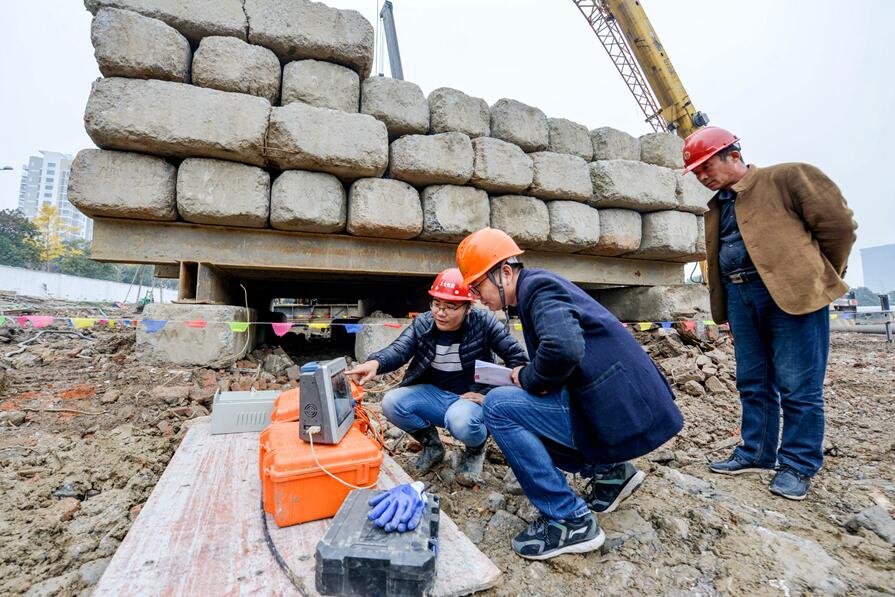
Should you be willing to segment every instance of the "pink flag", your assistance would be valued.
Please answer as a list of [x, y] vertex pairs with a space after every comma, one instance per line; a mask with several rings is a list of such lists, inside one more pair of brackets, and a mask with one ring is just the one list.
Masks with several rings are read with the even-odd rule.
[[[54, 322], [54, 316], [26, 316], [23, 318], [19, 318], [30, 322], [34, 328], [42, 328], [47, 326]], [[25, 325], [20, 321], [20, 325]]]
[[190, 321], [186, 321], [186, 326], [193, 328], [206, 328], [207, 322], [203, 320], [192, 320]]
[[683, 321], [684, 329], [688, 331], [694, 330], [696, 326], [696, 322], [691, 320]]
[[280, 337], [284, 335], [293, 327], [293, 323], [271, 323], [274, 332], [276, 336]]

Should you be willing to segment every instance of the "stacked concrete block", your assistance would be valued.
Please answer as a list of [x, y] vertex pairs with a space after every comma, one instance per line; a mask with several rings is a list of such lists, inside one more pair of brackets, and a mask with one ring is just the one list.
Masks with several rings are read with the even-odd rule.
[[260, 168], [233, 162], [203, 158], [188, 158], [179, 165], [177, 176], [177, 208], [180, 215], [186, 221], [203, 224], [261, 228], [267, 227], [270, 201], [270, 174]]
[[489, 137], [479, 137], [472, 140], [474, 155], [474, 168], [470, 183], [489, 192], [502, 193], [509, 193], [525, 191], [533, 182], [533, 160], [516, 145], [497, 139]]
[[428, 101], [430, 112], [430, 132], [434, 134], [445, 132], [459, 132], [467, 135], [471, 138], [486, 137], [490, 135], [490, 110], [485, 100], [469, 96], [462, 92], [454, 89], [443, 87], [432, 91], [428, 97]]
[[358, 11], [334, 9], [321, 3], [305, 0], [244, 0], [244, 8], [248, 24], [248, 41], [272, 49], [283, 62], [309, 58], [328, 61], [350, 67], [365, 78], [369, 75], [372, 66], [374, 34], [372, 26]]
[[162, 158], [127, 152], [86, 149], [79, 152], [72, 164], [68, 188], [68, 200], [86, 215], [93, 217], [112, 217], [167, 221], [176, 220], [175, 197], [177, 169]]
[[678, 210], [700, 215], [708, 210], [708, 202], [714, 196], [715, 192], [707, 188], [701, 184], [693, 173], [681, 174], [676, 172], [676, 193], [678, 201]]
[[603, 290], [599, 291], [598, 300], [620, 320], [637, 322], [642, 321], [656, 322], [661, 321], [676, 321], [682, 319], [704, 319], [710, 317], [710, 308], [707, 287], [700, 284], [690, 284], [674, 286], [634, 287]]
[[361, 91], [361, 112], [373, 116], [386, 124], [390, 139], [409, 134], [426, 134], [429, 128], [429, 104], [420, 87], [412, 82], [381, 77], [375, 77], [364, 80]]
[[346, 67], [318, 60], [309, 59], [290, 62], [283, 68], [282, 83], [282, 105], [297, 101], [303, 102], [313, 106], [349, 112], [358, 112], [360, 92], [360, 78], [356, 72]]
[[282, 169], [300, 169], [327, 172], [345, 179], [382, 176], [388, 164], [388, 139], [386, 127], [383, 123], [368, 115], [346, 113], [295, 102], [286, 106], [274, 108], [271, 115], [267, 138], [267, 153], [271, 163]]
[[705, 256], [706, 252], [705, 223], [704, 216], [697, 216], [697, 238], [695, 246], [695, 254]]
[[363, 326], [355, 335], [355, 345], [354, 350], [357, 361], [362, 362], [366, 361], [370, 355], [385, 348], [397, 339], [406, 327], [411, 323], [411, 319], [386, 317], [374, 314], [373, 316], [363, 318], [358, 321]]
[[527, 152], [533, 152], [545, 150], [549, 142], [549, 130], [545, 114], [540, 110], [517, 101], [503, 98], [497, 101], [490, 109], [491, 136], [517, 145]]
[[532, 197], [512, 195], [491, 198], [491, 227], [502, 230], [508, 234], [523, 248], [537, 247], [541, 246], [549, 240], [550, 230], [550, 217], [546, 202]]
[[585, 201], [590, 200], [593, 194], [593, 188], [587, 162], [579, 156], [549, 152], [536, 152], [530, 154], [533, 165], [533, 178], [529, 193], [539, 198], [550, 199]]
[[615, 207], [630, 209], [643, 212], [674, 209], [677, 205], [675, 173], [669, 169], [629, 160], [613, 159], [591, 162], [589, 166], [593, 188], [593, 196], [590, 200], [591, 205], [598, 208]]
[[684, 167], [683, 160], [683, 141], [678, 135], [671, 133], [651, 133], [639, 137], [640, 151], [640, 160], [646, 163], [673, 169], [680, 169]]
[[85, 5], [90, 12], [96, 14], [101, 8], [117, 8], [130, 10], [162, 21], [175, 28], [196, 44], [204, 37], [219, 35], [246, 39], [247, 21], [243, 8], [244, 0], [207, 0], [200, 2], [185, 0], [85, 0]]
[[688, 213], [676, 211], [659, 211], [642, 215], [642, 239], [639, 249], [625, 256], [646, 259], [662, 259], [671, 260], [691, 254], [695, 249], [698, 236], [698, 229], [697, 216]]
[[601, 160], [615, 160], [619, 159], [636, 161], [640, 160], [641, 154], [640, 144], [638, 139], [626, 133], [610, 127], [601, 127], [591, 131], [593, 154], [592, 159], [596, 161]]
[[640, 247], [642, 235], [642, 220], [640, 212], [624, 209], [610, 209], [599, 209], [600, 235], [597, 243], [580, 252], [585, 254], [605, 256], [619, 256], [636, 250]]
[[192, 51], [186, 38], [175, 29], [163, 22], [131, 11], [111, 8], [104, 8], [98, 11], [92, 23], [91, 36], [99, 69], [104, 76], [155, 79], [182, 82], [190, 82], [190, 66]]
[[348, 197], [348, 213], [347, 230], [351, 235], [383, 238], [410, 239], [417, 237], [423, 229], [423, 215], [418, 191], [408, 184], [397, 180], [383, 179], [360, 179], [351, 185]]
[[339, 179], [327, 173], [290, 170], [283, 173], [274, 180], [271, 191], [270, 214], [271, 227], [282, 230], [317, 233], [332, 233], [344, 230], [347, 217], [347, 194]]
[[593, 145], [589, 131], [585, 126], [563, 118], [548, 118], [549, 140], [547, 149], [552, 152], [569, 154], [577, 156], [587, 161], [591, 161], [593, 154]]
[[473, 232], [490, 225], [490, 202], [486, 191], [467, 186], [435, 185], [424, 189], [421, 195], [423, 214], [423, 230], [419, 239], [448, 242], [458, 242]]
[[593, 247], [599, 242], [600, 234], [600, 215], [597, 210], [582, 203], [574, 201], [549, 201], [547, 205], [549, 216], [549, 231], [548, 240], [542, 245], [543, 249], [566, 252], [578, 252]]
[[471, 141], [467, 135], [455, 132], [432, 135], [407, 135], [392, 142], [390, 148], [389, 173], [391, 177], [421, 187], [439, 184], [448, 184], [463, 185], [469, 181], [473, 173], [474, 156]]
[[193, 58], [192, 69], [192, 83], [198, 86], [253, 95], [265, 98], [272, 104], [276, 104], [279, 99], [281, 83], [281, 72], [280, 63], [275, 54], [266, 48], [249, 44], [237, 38], [213, 36], [202, 40]]
[[201, 88], [180, 83], [162, 81], [109, 78], [96, 81], [93, 85], [85, 113], [85, 127], [92, 140], [101, 148], [127, 150], [176, 157], [208, 157], [226, 159], [260, 166], [265, 164], [263, 153], [271, 107], [268, 101], [257, 97]]

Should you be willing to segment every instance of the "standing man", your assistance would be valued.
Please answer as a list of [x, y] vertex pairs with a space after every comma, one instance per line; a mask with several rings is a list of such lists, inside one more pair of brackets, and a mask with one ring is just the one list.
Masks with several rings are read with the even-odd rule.
[[[521, 557], [542, 560], [566, 553], [583, 553], [598, 549], [606, 538], [591, 510], [610, 513], [643, 482], [645, 474], [626, 461], [645, 455], [681, 431], [683, 421], [667, 381], [637, 341], [609, 311], [569, 281], [548, 271], [524, 269], [516, 258], [523, 252], [505, 232], [485, 227], [464, 239], [457, 249], [457, 260], [464, 281], [488, 308], [494, 311], [516, 305], [531, 363], [513, 368], [511, 379], [515, 385], [495, 388], [486, 396], [484, 412], [486, 425], [504, 454], [529, 500], [541, 515], [513, 540], [512, 547]], [[584, 499], [570, 488], [563, 471], [578, 473], [590, 478]]]
[[[708, 126], [691, 134], [684, 144], [685, 171], [692, 171], [703, 185], [718, 193], [709, 201], [705, 221], [708, 273], [712, 317], [717, 324], [729, 321], [735, 344], [738, 389], [742, 403], [741, 444], [728, 459], [710, 464], [711, 472], [734, 475], [778, 468], [769, 488], [772, 493], [794, 500], [803, 500], [823, 460], [824, 411], [823, 384], [829, 349], [829, 304], [849, 289], [843, 278], [857, 226], [838, 187], [822, 171], [808, 164], [788, 163], [761, 168], [743, 163], [738, 138], [724, 129]], [[781, 406], [783, 414], [782, 441], [778, 441]]]

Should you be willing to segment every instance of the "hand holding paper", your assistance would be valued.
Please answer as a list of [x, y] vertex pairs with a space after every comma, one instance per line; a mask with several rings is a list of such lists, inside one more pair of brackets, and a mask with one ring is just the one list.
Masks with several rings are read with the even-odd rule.
[[510, 386], [515, 385], [511, 378], [511, 369], [502, 366], [487, 362], [476, 360], [475, 363], [474, 380], [478, 383], [495, 386]]

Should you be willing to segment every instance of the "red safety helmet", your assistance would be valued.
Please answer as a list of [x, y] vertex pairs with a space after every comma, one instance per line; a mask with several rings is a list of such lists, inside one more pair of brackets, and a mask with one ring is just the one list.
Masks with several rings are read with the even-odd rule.
[[706, 126], [690, 134], [684, 142], [683, 155], [685, 165], [684, 173], [690, 172], [702, 164], [720, 151], [738, 142], [739, 138], [728, 131], [719, 127]]
[[457, 302], [474, 302], [474, 298], [467, 285], [463, 283], [463, 276], [458, 268], [449, 268], [439, 273], [428, 292], [432, 297], [448, 301]]

